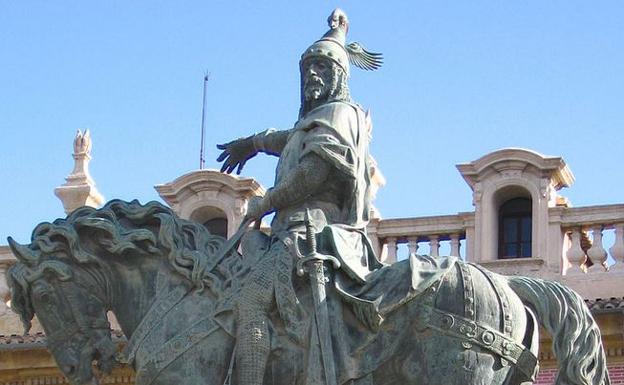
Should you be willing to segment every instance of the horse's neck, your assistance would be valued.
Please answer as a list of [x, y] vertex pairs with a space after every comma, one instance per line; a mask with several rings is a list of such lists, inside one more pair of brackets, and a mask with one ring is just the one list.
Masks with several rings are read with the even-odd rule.
[[164, 268], [160, 262], [156, 260], [144, 260], [133, 266], [119, 266], [115, 269], [117, 273], [113, 283], [113, 289], [114, 297], [112, 301], [112, 310], [116, 317], [122, 330], [127, 337], [131, 336], [147, 313], [158, 295], [158, 290], [165, 290], [170, 283], [162, 280], [168, 276], [163, 272]]

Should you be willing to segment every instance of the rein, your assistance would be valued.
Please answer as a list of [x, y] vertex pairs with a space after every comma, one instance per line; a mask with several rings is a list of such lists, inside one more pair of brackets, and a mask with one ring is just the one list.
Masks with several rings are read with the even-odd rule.
[[[93, 331], [98, 330], [105, 330], [110, 332], [110, 324], [106, 318], [102, 319], [84, 314], [77, 309], [74, 302], [67, 296], [61, 285], [61, 289], [59, 293], [63, 300], [69, 305], [72, 318], [75, 322], [68, 328], [64, 328], [54, 332], [46, 333], [46, 338], [49, 346], [53, 351], [55, 346], [63, 342], [68, 340], [76, 334], [81, 334], [92, 340]], [[97, 302], [102, 309], [105, 309], [105, 302], [97, 296], [89, 291], [87, 287], [77, 282], [74, 283], [83, 290], [89, 297]]]

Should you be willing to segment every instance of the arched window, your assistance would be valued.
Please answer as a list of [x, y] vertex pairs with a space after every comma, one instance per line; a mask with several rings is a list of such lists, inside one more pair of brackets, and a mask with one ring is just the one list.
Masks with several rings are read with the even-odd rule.
[[196, 222], [203, 224], [211, 234], [221, 236], [227, 238], [228, 224], [227, 216], [223, 210], [213, 206], [205, 206], [197, 209], [190, 214], [190, 219]]
[[520, 258], [532, 257], [531, 242], [532, 244], [532, 203], [530, 199], [526, 198], [513, 198], [505, 202], [500, 206], [499, 213], [499, 259]]
[[208, 230], [212, 235], [218, 235], [227, 238], [227, 227], [228, 223], [226, 218], [214, 218], [202, 223]]

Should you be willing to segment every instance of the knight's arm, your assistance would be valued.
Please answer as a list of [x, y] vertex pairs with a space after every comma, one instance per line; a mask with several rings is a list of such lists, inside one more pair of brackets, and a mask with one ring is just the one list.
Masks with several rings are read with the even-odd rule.
[[248, 216], [258, 218], [272, 211], [288, 208], [305, 201], [311, 196], [318, 194], [327, 184], [328, 178], [352, 178], [356, 175], [354, 170], [358, 155], [354, 151], [353, 147], [348, 142], [339, 132], [338, 128], [326, 119], [317, 119], [308, 123], [307, 127], [297, 127], [307, 133], [301, 144], [298, 164], [286, 174], [281, 177], [275, 186], [266, 193], [264, 197], [248, 207]]
[[287, 142], [289, 136], [292, 130], [277, 130], [271, 128], [252, 136], [253, 145], [255, 150], [261, 152], [276, 156], [280, 155]]

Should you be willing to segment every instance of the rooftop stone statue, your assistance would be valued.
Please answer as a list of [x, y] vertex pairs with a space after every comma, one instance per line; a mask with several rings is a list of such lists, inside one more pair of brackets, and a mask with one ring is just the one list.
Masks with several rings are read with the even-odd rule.
[[[370, 210], [371, 166], [369, 147], [371, 124], [369, 115], [351, 99], [347, 85], [351, 64], [370, 70], [381, 66], [381, 55], [368, 52], [358, 43], [345, 44], [348, 22], [345, 13], [337, 9], [329, 18], [330, 31], [304, 51], [300, 61], [302, 102], [297, 123], [287, 131], [270, 130], [221, 145], [224, 172], [241, 171], [246, 161], [259, 152], [279, 156], [275, 183], [265, 196], [251, 201], [240, 231], [228, 240], [210, 234], [199, 224], [177, 218], [169, 209], [153, 201], [145, 205], [114, 200], [98, 210], [84, 206], [65, 218], [36, 226], [30, 246], [8, 240], [19, 262], [8, 271], [13, 306], [28, 328], [33, 315], [38, 314], [57, 364], [74, 385], [96, 383], [98, 369], [108, 371], [115, 364], [115, 351], [105, 313], [113, 310], [129, 342], [124, 358], [137, 370], [136, 384], [324, 385], [417, 384], [531, 384], [537, 371], [538, 322], [553, 336], [555, 354], [561, 367], [556, 384], [607, 385], [609, 380], [599, 331], [581, 297], [558, 283], [523, 277], [504, 277], [452, 257], [440, 258], [412, 255], [407, 260], [384, 266], [375, 256], [365, 231]], [[275, 212], [269, 235], [248, 227], [270, 212]]]

